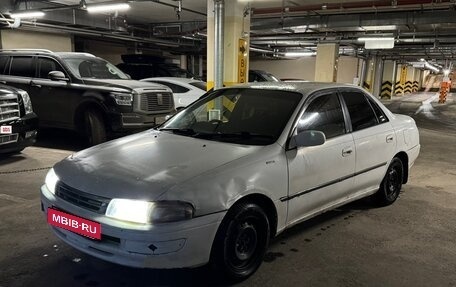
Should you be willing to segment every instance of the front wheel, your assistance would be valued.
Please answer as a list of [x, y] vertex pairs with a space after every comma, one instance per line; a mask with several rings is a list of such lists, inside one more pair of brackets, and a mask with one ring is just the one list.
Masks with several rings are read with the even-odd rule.
[[395, 202], [399, 195], [402, 185], [403, 180], [404, 168], [401, 160], [396, 157], [392, 159], [385, 176], [381, 183], [380, 187], [375, 196], [377, 203], [383, 206], [389, 205]]
[[251, 203], [244, 203], [235, 206], [230, 210], [220, 226], [216, 236], [211, 260], [216, 269], [221, 272], [229, 279], [238, 281], [245, 279], [254, 273], [261, 264], [269, 244], [270, 230], [269, 220], [262, 208], [255, 204]]
[[102, 143], [106, 141], [106, 130], [103, 119], [102, 115], [98, 112], [94, 110], [88, 110], [85, 114], [85, 123], [86, 137], [87, 135], [89, 145], [96, 145]]

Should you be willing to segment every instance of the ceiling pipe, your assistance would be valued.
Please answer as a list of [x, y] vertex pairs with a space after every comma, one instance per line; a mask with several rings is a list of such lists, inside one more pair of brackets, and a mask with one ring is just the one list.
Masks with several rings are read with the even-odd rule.
[[[331, 3], [319, 4], [314, 4], [299, 6], [282, 7], [266, 8], [253, 8], [253, 15], [281, 14], [284, 13], [293, 13], [319, 11], [329, 11], [333, 10], [339, 13], [343, 10], [348, 10], [362, 8], [368, 8], [389, 7], [396, 8], [401, 6], [416, 5], [427, 5], [436, 4], [436, 0], [397, 0], [397, 5], [392, 5], [391, 0], [372, 0], [374, 1], [354, 2]], [[452, 3], [452, 0], [439, 0], [438, 4], [439, 3]]]

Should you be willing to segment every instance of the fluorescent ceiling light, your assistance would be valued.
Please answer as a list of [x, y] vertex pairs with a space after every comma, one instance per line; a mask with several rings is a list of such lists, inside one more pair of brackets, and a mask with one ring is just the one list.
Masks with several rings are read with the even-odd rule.
[[361, 42], [376, 41], [394, 41], [394, 38], [390, 37], [361, 37], [357, 39], [357, 40]]
[[396, 30], [397, 28], [397, 26], [395, 25], [382, 25], [378, 26], [362, 26], [362, 30], [363, 29], [367, 31], [377, 31], [381, 30], [386, 31]]
[[390, 37], [362, 37], [357, 39], [359, 40], [357, 41], [364, 42], [365, 44], [365, 49], [392, 49], [394, 46], [394, 38]]
[[314, 56], [315, 54], [315, 52], [285, 52], [284, 55], [286, 57], [303, 57]]
[[102, 4], [91, 5], [86, 8], [89, 13], [101, 13], [106, 12], [119, 11], [126, 10], [130, 8], [130, 5], [126, 3], [100, 3]]
[[33, 18], [42, 17], [46, 14], [44, 12], [40, 11], [29, 11], [23, 10], [25, 11], [18, 11], [12, 12], [10, 13], [10, 17], [15, 19], [18, 18], [22, 18], [20, 19], [27, 18]]

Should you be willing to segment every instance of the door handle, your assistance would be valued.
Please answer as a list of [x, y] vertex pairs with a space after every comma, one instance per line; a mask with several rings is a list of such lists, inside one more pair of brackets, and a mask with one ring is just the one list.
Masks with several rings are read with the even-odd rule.
[[353, 153], [353, 149], [350, 147], [346, 147], [348, 148], [344, 148], [342, 151], [342, 156], [345, 157], [346, 157], [352, 154]]
[[386, 138], [386, 142], [389, 143], [393, 142], [394, 138], [394, 136], [392, 135], [387, 135]]
[[40, 88], [43, 87], [39, 84], [37, 84], [33, 82], [31, 82], [31, 86], [34, 87]]

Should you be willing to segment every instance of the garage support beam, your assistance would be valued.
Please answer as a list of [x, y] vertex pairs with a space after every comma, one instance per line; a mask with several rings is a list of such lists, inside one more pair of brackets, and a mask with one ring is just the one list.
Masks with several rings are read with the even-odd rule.
[[317, 44], [317, 52], [315, 68], [315, 81], [322, 82], [336, 82], [337, 78], [337, 69], [338, 63], [339, 45], [337, 44]]
[[[236, 1], [208, 0], [207, 59], [207, 85], [208, 89], [214, 88], [216, 89], [242, 82], [247, 82], [249, 41], [248, 37], [250, 30], [250, 15], [245, 3]], [[220, 4], [223, 5], [223, 16], [220, 20], [218, 17], [220, 10]], [[222, 35], [221, 42], [218, 36]], [[223, 22], [223, 27], [219, 26]]]
[[375, 66], [374, 82], [373, 87], [373, 95], [376, 97], [380, 97], [381, 95], [383, 73], [384, 65], [384, 61], [380, 58], [382, 57], [376, 57]]

